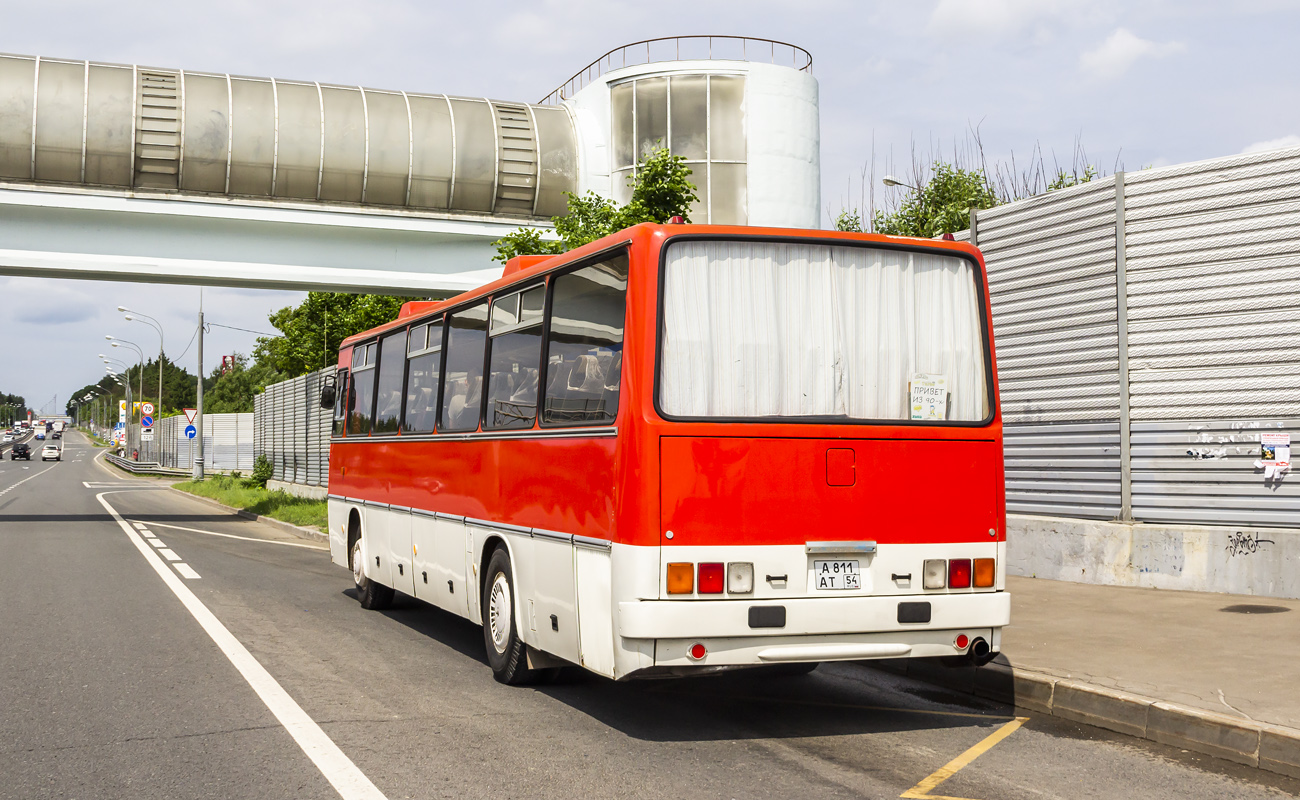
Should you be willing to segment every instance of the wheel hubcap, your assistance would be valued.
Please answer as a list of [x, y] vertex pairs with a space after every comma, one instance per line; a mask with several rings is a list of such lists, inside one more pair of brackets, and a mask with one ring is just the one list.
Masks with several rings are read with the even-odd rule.
[[505, 653], [508, 644], [511, 630], [511, 620], [512, 608], [509, 583], [504, 573], [498, 573], [493, 582], [489, 597], [489, 628], [494, 647], [498, 653]]
[[353, 544], [352, 555], [352, 570], [355, 584], [358, 588], [362, 587], [364, 580], [364, 560], [362, 551], [361, 540], [359, 539]]

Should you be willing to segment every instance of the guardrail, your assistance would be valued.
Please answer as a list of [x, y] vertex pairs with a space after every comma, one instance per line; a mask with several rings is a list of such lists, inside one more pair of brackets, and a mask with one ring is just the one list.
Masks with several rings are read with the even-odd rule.
[[[668, 61], [695, 60], [735, 60], [761, 62], [766, 51], [768, 63], [788, 65], [799, 71], [811, 71], [812, 57], [808, 51], [795, 45], [775, 40], [751, 37], [714, 35], [693, 35], [673, 37], [661, 37], [627, 44], [609, 51], [588, 65], [540, 101], [544, 105], [557, 105], [610, 70], [631, 66]], [[683, 44], [686, 44], [686, 55], [682, 56]]]
[[117, 466], [134, 474], [148, 474], [183, 477], [192, 475], [191, 471], [179, 469], [164, 467], [154, 462], [139, 462], [107, 452], [104, 458]]

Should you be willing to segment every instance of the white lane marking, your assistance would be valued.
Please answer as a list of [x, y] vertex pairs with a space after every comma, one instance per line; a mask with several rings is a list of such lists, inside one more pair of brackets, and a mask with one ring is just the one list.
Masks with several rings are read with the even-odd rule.
[[173, 565], [178, 572], [184, 577], [191, 580], [198, 579], [201, 577], [192, 567], [185, 563], [175, 563]]
[[144, 530], [147, 526], [143, 523], [139, 522], [134, 522], [133, 525], [138, 530]]
[[180, 561], [181, 557], [169, 548], [160, 548], [158, 552], [170, 562]]
[[165, 544], [160, 540], [156, 538], [153, 538], [149, 540], [151, 544], [155, 547], [160, 549], [165, 547]]
[[105, 498], [107, 491], [96, 495], [99, 501], [112, 516], [151, 566], [199, 623], [306, 754], [345, 800], [388, 800], [273, 677], [145, 543]]
[[328, 550], [328, 546], [304, 543], [262, 539], [254, 537], [247, 537], [168, 524], [157, 522], [153, 522], [153, 526], [185, 531], [226, 538], [285, 546], [321, 550]]
[[[0, 491], [0, 497], [26, 482], [40, 476], [54, 467], [50, 466], [38, 473], [23, 479], [8, 487]], [[28, 469], [26, 466], [24, 469]]]
[[148, 530], [142, 528], [138, 531], [141, 535], [147, 538], [152, 539], [156, 538], [155, 534]]

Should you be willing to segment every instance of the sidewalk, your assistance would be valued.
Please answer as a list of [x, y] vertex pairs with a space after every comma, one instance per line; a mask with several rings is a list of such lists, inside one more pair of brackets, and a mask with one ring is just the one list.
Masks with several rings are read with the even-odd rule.
[[[1300, 600], [1092, 585], [1009, 576], [1007, 588], [1012, 594], [1011, 626], [1003, 631], [1002, 653], [994, 663], [977, 670], [893, 661], [884, 668], [994, 699], [1013, 701], [1018, 706], [1300, 777]], [[1257, 613], [1224, 610], [1244, 606]]]

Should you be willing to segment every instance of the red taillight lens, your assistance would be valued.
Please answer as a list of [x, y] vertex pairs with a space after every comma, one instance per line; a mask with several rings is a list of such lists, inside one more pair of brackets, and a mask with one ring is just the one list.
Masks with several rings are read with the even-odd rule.
[[698, 568], [698, 594], [718, 594], [723, 593], [725, 585], [725, 565], [721, 563], [699, 563]]
[[949, 579], [948, 583], [950, 588], [969, 588], [971, 585], [972, 573], [972, 563], [970, 559], [953, 559], [949, 561]]

